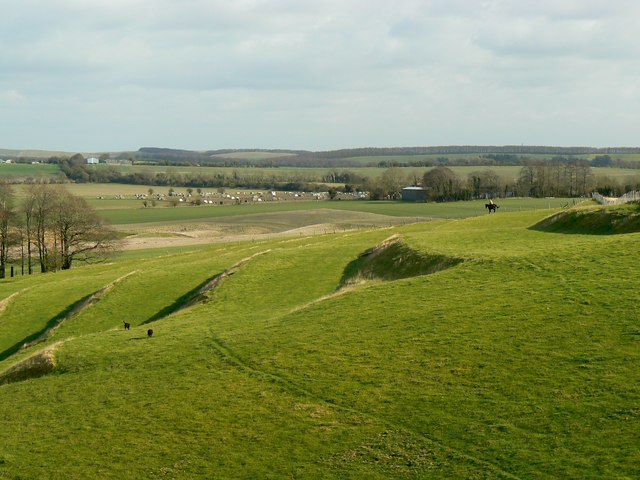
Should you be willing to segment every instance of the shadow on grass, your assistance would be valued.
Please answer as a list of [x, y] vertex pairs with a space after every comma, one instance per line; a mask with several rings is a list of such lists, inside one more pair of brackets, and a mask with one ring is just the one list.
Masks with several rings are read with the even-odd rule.
[[89, 294], [66, 308], [66, 309], [48, 321], [42, 329], [26, 337], [0, 353], [0, 361], [3, 361], [20, 350], [24, 346], [36, 341], [37, 340], [64, 320], [72, 316], [74, 312], [78, 311], [81, 305], [86, 304], [93, 295], [94, 294]]
[[421, 253], [413, 249], [404, 243], [400, 237], [392, 236], [375, 247], [364, 252], [357, 258], [349, 263], [344, 269], [339, 288], [363, 280], [377, 279], [390, 281], [435, 273], [455, 266], [463, 262], [463, 259], [442, 255]]
[[550, 233], [596, 235], [613, 235], [640, 232], [640, 205], [636, 203], [628, 203], [623, 205], [603, 206], [568, 210], [560, 212], [544, 219], [528, 228], [532, 230]]
[[164, 308], [142, 323], [141, 325], [145, 325], [157, 321], [170, 315], [185, 307], [197, 302], [199, 299], [204, 300], [205, 298], [204, 294], [209, 290], [208, 286], [223, 274], [217, 274], [212, 277], [207, 279], [197, 286], [180, 297], [173, 303]]

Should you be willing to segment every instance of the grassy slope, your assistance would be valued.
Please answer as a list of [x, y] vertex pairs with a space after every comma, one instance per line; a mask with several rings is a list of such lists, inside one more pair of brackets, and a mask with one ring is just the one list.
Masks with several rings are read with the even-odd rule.
[[588, 233], [605, 235], [631, 233], [640, 231], [640, 205], [634, 202], [618, 206], [601, 207], [587, 206], [581, 208], [564, 211], [545, 219], [532, 227], [541, 231], [565, 233]]
[[[63, 325], [49, 342], [72, 338], [57, 348], [58, 372], [52, 375], [0, 387], [0, 423], [0, 478], [297, 478], [636, 478], [638, 474], [640, 356], [633, 264], [637, 234], [610, 236], [565, 235], [529, 230], [545, 213], [523, 212], [383, 230], [233, 246], [200, 248], [191, 253], [156, 258], [133, 253], [114, 264], [1, 284], [3, 297], [21, 290], [1, 317], [1, 325], [22, 322], [35, 328], [63, 306], [131, 271], [137, 272], [114, 286], [100, 302]], [[333, 296], [346, 266], [361, 253], [394, 233], [422, 254], [443, 254], [467, 259], [463, 264], [436, 274], [388, 282], [372, 282]], [[208, 302], [154, 323], [155, 337], [146, 340], [142, 323], [221, 270], [254, 253], [265, 250], [226, 280]], [[49, 296], [34, 293], [52, 288], [59, 305], [47, 307]], [[115, 328], [126, 317], [135, 324], [130, 333]], [[21, 299], [33, 307], [13, 311]]]
[[43, 177], [45, 178], [57, 176], [61, 173], [58, 165], [44, 164], [18, 164], [14, 163], [12, 164], [0, 164], [0, 178], [12, 180], [17, 179], [22, 179], [30, 177], [35, 179]]

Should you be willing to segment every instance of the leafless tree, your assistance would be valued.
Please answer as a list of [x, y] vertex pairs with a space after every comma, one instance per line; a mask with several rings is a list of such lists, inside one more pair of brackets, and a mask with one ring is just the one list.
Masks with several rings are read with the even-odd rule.
[[0, 278], [5, 278], [6, 267], [8, 258], [8, 253], [11, 240], [9, 227], [15, 215], [14, 204], [14, 198], [13, 189], [11, 185], [5, 182], [1, 182], [0, 185]]
[[27, 186], [25, 190], [26, 194], [24, 211], [25, 217], [29, 217], [28, 227], [30, 240], [29, 243], [33, 242], [37, 249], [41, 272], [46, 272], [52, 269], [56, 270], [55, 259], [50, 256], [49, 249], [48, 234], [50, 230], [52, 208], [56, 192], [60, 187], [39, 183]]
[[26, 243], [28, 270], [32, 274], [32, 244], [37, 248], [41, 271], [45, 272], [60, 269], [70, 269], [74, 262], [94, 262], [104, 260], [108, 254], [115, 249], [115, 233], [83, 198], [73, 195], [60, 185], [35, 184], [25, 187], [26, 196], [22, 206], [23, 224], [24, 233], [22, 237]]
[[104, 260], [108, 253], [112, 252], [115, 247], [115, 233], [96, 213], [83, 198], [73, 195], [61, 187], [56, 193], [52, 213], [52, 231], [54, 239], [54, 243], [57, 247], [58, 264], [62, 270], [70, 269], [74, 261], [91, 263]]

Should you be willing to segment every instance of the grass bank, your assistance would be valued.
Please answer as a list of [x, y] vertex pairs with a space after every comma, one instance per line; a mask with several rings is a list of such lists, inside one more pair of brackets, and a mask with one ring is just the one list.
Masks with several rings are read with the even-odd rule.
[[[529, 210], [382, 229], [160, 252], [136, 252], [103, 265], [1, 283], [0, 339], [10, 346], [83, 297], [112, 284], [112, 289], [61, 326], [41, 344], [0, 361], [0, 377], [10, 382], [0, 386], [0, 478], [375, 478], [635, 478], [640, 474], [637, 444], [640, 419], [639, 329], [636, 311], [635, 254], [639, 235], [566, 235], [530, 229], [553, 212]], [[341, 281], [363, 254], [379, 247], [392, 234], [402, 241], [398, 250], [387, 250], [365, 281], [340, 290]], [[440, 256], [465, 260], [426, 275], [414, 270], [406, 279], [391, 275], [404, 257], [410, 266]], [[54, 368], [43, 375], [12, 377], [6, 373], [39, 352], [53, 352]], [[233, 266], [241, 265], [225, 281], [186, 309], [173, 309], [208, 280]], [[123, 319], [133, 323], [130, 332], [121, 328]], [[155, 336], [146, 338], [150, 324]]]

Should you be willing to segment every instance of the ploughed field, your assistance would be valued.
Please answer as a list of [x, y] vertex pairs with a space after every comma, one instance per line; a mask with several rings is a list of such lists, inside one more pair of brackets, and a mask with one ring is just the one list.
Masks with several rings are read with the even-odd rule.
[[394, 227], [170, 249], [127, 251], [107, 264], [75, 268], [64, 272], [6, 279], [0, 286], [0, 478], [509, 478], [637, 478], [640, 474], [640, 369], [640, 327], [637, 309], [637, 233], [613, 234], [617, 229], [599, 229], [596, 236], [575, 225], [594, 216], [570, 214], [564, 221], [544, 219], [558, 210], [510, 211], [458, 220], [438, 220]]

